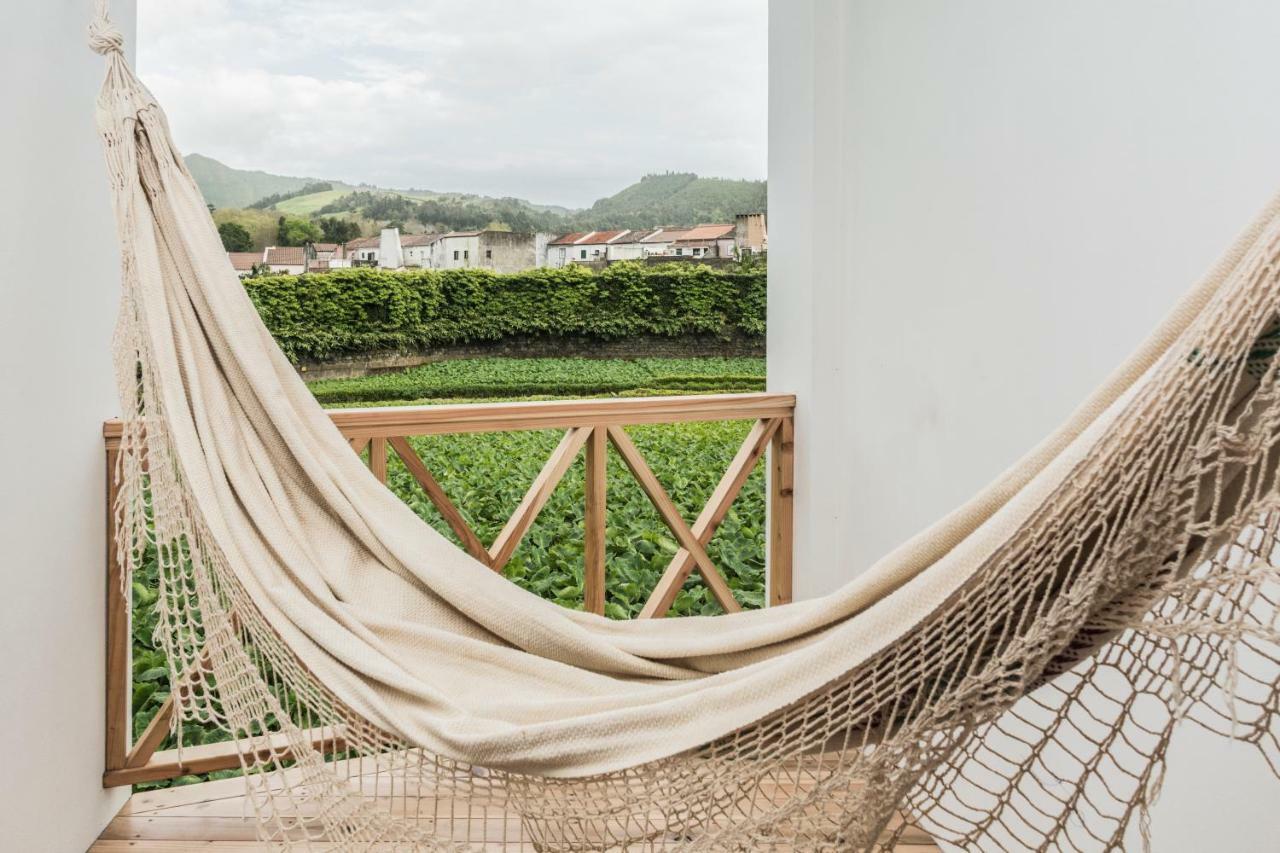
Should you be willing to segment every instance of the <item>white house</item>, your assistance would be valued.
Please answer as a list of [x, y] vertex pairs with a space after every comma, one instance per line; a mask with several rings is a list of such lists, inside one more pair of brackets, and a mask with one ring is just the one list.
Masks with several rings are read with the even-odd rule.
[[337, 243], [318, 242], [306, 245], [307, 272], [316, 272], [349, 267], [350, 263], [345, 256], [345, 248], [343, 244]]
[[652, 248], [643, 243], [644, 239], [656, 233], [659, 229], [640, 229], [638, 230], [629, 230], [609, 241], [606, 246], [606, 259], [610, 261], [639, 260], [647, 256]]
[[423, 234], [419, 235], [404, 235], [399, 238], [403, 257], [403, 263], [405, 267], [431, 268], [432, 264], [431, 257], [431, 246], [438, 239], [438, 235]]
[[389, 269], [405, 268], [450, 269], [483, 268], [502, 273], [509, 273], [536, 267], [545, 255], [549, 235], [493, 230], [462, 231], [443, 234], [401, 235], [395, 228], [387, 228], [376, 238], [363, 238], [351, 241], [346, 246], [347, 262], [340, 265], [371, 265]]
[[242, 278], [251, 275], [256, 267], [263, 263], [265, 253], [261, 251], [254, 252], [228, 252], [228, 257], [238, 276]]
[[663, 256], [731, 258], [735, 256], [735, 224], [703, 224], [692, 228], [661, 227], [652, 229], [614, 230], [569, 233], [549, 242], [545, 266], [558, 267], [575, 262], [638, 260], [652, 256]]
[[273, 247], [267, 247], [264, 254], [263, 262], [272, 272], [288, 274], [301, 274], [307, 270], [307, 259], [304, 247]]
[[712, 258], [733, 258], [735, 254], [735, 238], [736, 226], [732, 224], [701, 224], [685, 231], [668, 245], [665, 254], [679, 257]]
[[679, 239], [686, 233], [688, 229], [666, 226], [658, 228], [650, 234], [640, 240], [644, 256], [667, 254], [669, 247], [674, 241]]
[[479, 266], [480, 231], [468, 231], [466, 232], [450, 232], [440, 236], [431, 244], [430, 267], [437, 269], [455, 269]]
[[545, 266], [556, 268], [562, 267], [574, 260], [573, 253], [573, 247], [576, 241], [586, 236], [588, 232], [573, 232], [548, 241]]
[[307, 245], [307, 255], [310, 260], [319, 261], [331, 261], [335, 259], [341, 259], [343, 252], [342, 244], [327, 242], [316, 242]]
[[344, 253], [347, 260], [352, 266], [377, 266], [381, 242], [380, 236], [358, 238], [347, 242], [344, 247]]
[[564, 235], [548, 243], [547, 266], [560, 267], [574, 262], [608, 261], [609, 244], [629, 233], [625, 230], [606, 230], [604, 231], [576, 232]]
[[574, 244], [571, 259], [577, 262], [603, 261], [607, 259], [608, 246], [613, 241], [625, 234], [626, 230], [606, 230], [590, 232]]

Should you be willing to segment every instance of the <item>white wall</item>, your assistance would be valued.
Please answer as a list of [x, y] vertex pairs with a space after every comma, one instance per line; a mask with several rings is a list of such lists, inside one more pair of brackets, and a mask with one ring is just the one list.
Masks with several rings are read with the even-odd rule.
[[[432, 246], [432, 266], [437, 269], [469, 268], [473, 266], [478, 266], [479, 246], [479, 238], [475, 236], [440, 237]], [[455, 251], [459, 256], [454, 258]]]
[[[798, 393], [796, 591], [801, 598], [830, 590], [971, 494], [1049, 431], [1142, 337], [1280, 184], [1280, 6], [1261, 2], [1085, 2], [829, 0], [788, 0], [770, 5], [770, 216], [769, 385]], [[1273, 849], [1280, 826], [1275, 785], [1246, 751], [1188, 732], [1174, 750], [1169, 779], [1155, 817], [1155, 850]]]
[[[0, 416], [0, 447], [5, 448], [0, 494], [0, 724], [5, 745], [0, 787], [0, 848], [28, 853], [84, 851], [118, 808], [127, 792], [102, 790], [104, 649], [104, 474], [101, 423], [118, 411], [110, 373], [109, 342], [118, 294], [118, 255], [103, 163], [94, 125], [94, 100], [104, 72], [104, 61], [85, 46], [92, 0], [45, 0], [8, 4], [0, 39], [0, 78], [5, 81], [5, 119], [0, 125], [0, 234]], [[115, 0], [114, 14], [128, 40], [133, 40], [134, 2]]]

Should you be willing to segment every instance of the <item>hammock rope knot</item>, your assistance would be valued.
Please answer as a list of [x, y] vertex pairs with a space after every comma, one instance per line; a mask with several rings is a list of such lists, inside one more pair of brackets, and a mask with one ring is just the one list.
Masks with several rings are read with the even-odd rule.
[[108, 56], [112, 54], [123, 54], [124, 40], [123, 35], [109, 18], [105, 0], [99, 0], [95, 18], [88, 27], [89, 37], [89, 47], [96, 53], [103, 56]]

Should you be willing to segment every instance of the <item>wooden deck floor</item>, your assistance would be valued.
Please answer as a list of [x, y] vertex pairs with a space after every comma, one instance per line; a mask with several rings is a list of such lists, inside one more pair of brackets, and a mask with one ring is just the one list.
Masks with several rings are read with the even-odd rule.
[[[271, 849], [256, 840], [256, 824], [245, 818], [244, 785], [242, 779], [232, 778], [218, 781], [134, 794], [90, 849], [89, 853], [244, 853]], [[903, 853], [931, 853], [939, 849], [926, 834], [909, 828], [897, 850]], [[511, 845], [510, 849], [533, 849], [526, 845]], [[312, 846], [323, 851], [327, 845]], [[501, 850], [501, 844], [489, 849]]]

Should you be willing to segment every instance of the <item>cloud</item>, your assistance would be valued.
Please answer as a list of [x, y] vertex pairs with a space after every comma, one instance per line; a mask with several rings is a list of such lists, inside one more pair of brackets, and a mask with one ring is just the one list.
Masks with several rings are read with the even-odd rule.
[[644, 4], [599, 0], [470, 0], [386, 0], [363, 4], [334, 0], [139, 0], [139, 73], [164, 104], [182, 150], [207, 154], [236, 167], [381, 185], [520, 196], [539, 202], [584, 206], [652, 171], [678, 170], [723, 177], [764, 177], [766, 167], [767, 15], [766, 0], [651, 0]]

